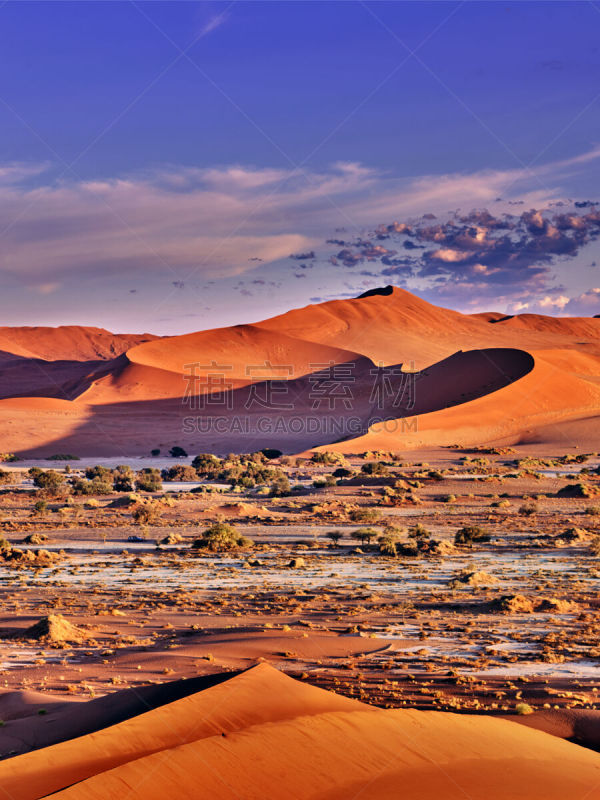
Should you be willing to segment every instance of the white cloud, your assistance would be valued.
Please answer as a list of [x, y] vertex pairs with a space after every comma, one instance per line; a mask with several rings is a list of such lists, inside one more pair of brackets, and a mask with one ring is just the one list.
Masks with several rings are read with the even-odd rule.
[[[70, 274], [87, 275], [102, 273], [135, 277], [152, 271], [182, 278], [193, 271], [198, 278], [226, 278], [254, 269], [258, 261], [272, 262], [301, 250], [319, 249], [337, 228], [343, 227], [347, 236], [356, 236], [382, 220], [427, 212], [440, 213], [452, 207], [479, 207], [508, 191], [530, 203], [547, 203], [561, 196], [559, 184], [543, 191], [532, 175], [536, 170], [483, 171], [472, 174], [429, 175], [405, 180], [356, 163], [338, 163], [327, 169], [315, 171], [231, 165], [206, 169], [171, 167], [134, 175], [84, 181], [64, 181], [30, 186], [32, 176], [41, 175], [46, 165], [0, 165], [0, 272], [33, 287], [54, 285]], [[600, 155], [598, 148], [574, 159], [538, 168], [547, 181]], [[440, 251], [441, 260], [458, 260], [463, 254]]]
[[570, 302], [570, 298], [564, 295], [560, 295], [553, 298], [549, 296], [545, 296], [545, 297], [538, 301], [538, 305], [542, 308], [547, 309], [558, 309], [562, 310]]

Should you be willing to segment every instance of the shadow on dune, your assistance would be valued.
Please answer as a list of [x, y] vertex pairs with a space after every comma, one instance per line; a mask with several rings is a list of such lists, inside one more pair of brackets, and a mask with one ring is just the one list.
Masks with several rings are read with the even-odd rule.
[[[535, 359], [526, 351], [509, 348], [489, 348], [479, 350], [461, 351], [418, 372], [405, 372], [402, 365], [376, 366], [366, 357], [341, 364], [319, 365], [319, 369], [297, 379], [286, 381], [263, 381], [230, 390], [225, 380], [219, 390], [202, 395], [202, 386], [187, 398], [110, 403], [95, 405], [72, 404], [85, 417], [69, 435], [46, 445], [80, 455], [127, 455], [148, 454], [153, 447], [168, 448], [177, 443], [190, 452], [210, 451], [218, 453], [246, 452], [264, 447], [275, 447], [285, 452], [294, 452], [361, 436], [376, 422], [403, 420], [470, 402], [497, 391], [520, 379], [533, 369]], [[38, 455], [41, 449], [17, 451], [22, 458]]]
[[124, 367], [128, 362], [126, 356], [122, 355], [110, 360], [90, 360], [86, 361], [68, 360], [47, 361], [43, 359], [18, 357], [0, 350], [0, 399], [24, 397], [46, 397], [72, 401], [88, 388], [95, 381]]
[[9, 727], [0, 731], [0, 751], [5, 753], [11, 750], [24, 753], [101, 730], [180, 699], [212, 687], [232, 678], [240, 672], [222, 672], [212, 675], [200, 676], [159, 684], [150, 684], [130, 689], [126, 689], [84, 702], [72, 703], [55, 713], [51, 710], [42, 716], [25, 716], [20, 719], [13, 719]]

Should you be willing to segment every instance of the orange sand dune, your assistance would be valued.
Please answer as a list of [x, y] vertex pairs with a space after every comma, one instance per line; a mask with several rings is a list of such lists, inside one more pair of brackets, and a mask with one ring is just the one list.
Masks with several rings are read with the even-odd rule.
[[88, 404], [117, 402], [125, 400], [147, 400], [183, 397], [190, 386], [196, 394], [205, 394], [224, 388], [228, 390], [266, 379], [287, 380], [297, 378], [313, 371], [323, 364], [346, 362], [358, 358], [358, 354], [344, 349], [311, 343], [281, 334], [274, 334], [251, 325], [243, 325], [230, 328], [206, 331], [148, 342], [132, 348], [127, 352], [128, 364], [120, 371], [94, 383], [79, 399]]
[[[29, 456], [63, 451], [83, 455], [137, 455], [179, 444], [191, 452], [205, 450], [221, 453], [271, 446], [293, 453], [342, 441], [339, 448], [351, 453], [371, 448], [402, 449], [459, 442], [473, 444], [502, 440], [535, 442], [562, 435], [556, 426], [582, 419], [593, 420], [600, 412], [600, 319], [543, 317], [539, 315], [505, 316], [492, 312], [470, 316], [432, 305], [403, 290], [392, 288], [363, 297], [308, 306], [258, 323], [136, 343], [114, 360], [50, 362], [11, 357], [0, 371], [0, 399], [0, 420], [3, 449]], [[68, 352], [71, 359], [107, 353], [108, 340], [113, 352], [124, 346], [122, 340], [98, 329], [3, 329], [0, 333], [37, 353]], [[264, 396], [268, 379], [285, 380], [293, 403], [292, 414], [300, 419], [317, 418], [317, 427], [292, 435], [288, 430], [273, 433], [257, 427], [257, 413], [269, 417], [269, 408], [258, 404], [249, 412], [248, 387], [251, 383]], [[416, 378], [417, 397], [412, 409], [377, 405], [372, 392], [375, 363], [420, 370]], [[247, 433], [211, 430], [201, 436], [183, 421], [201, 406], [181, 402], [190, 388], [200, 397], [231, 390], [231, 405], [208, 409], [203, 415], [250, 420]], [[316, 372], [331, 364], [352, 368], [351, 402], [341, 406], [315, 403]], [[418, 430], [414, 423], [368, 428], [379, 409], [387, 419], [418, 415]], [[31, 401], [35, 395], [69, 401], [64, 406], [52, 406]], [[341, 431], [329, 424], [353, 416], [357, 424]], [[489, 362], [490, 353], [504, 353], [501, 366]], [[197, 365], [195, 382], [188, 381], [193, 365]], [[49, 330], [45, 350], [40, 343]]]
[[[269, 378], [286, 379], [303, 375], [314, 370], [314, 364], [332, 360], [337, 363], [347, 361], [357, 357], [357, 353], [340, 346], [329, 346], [328, 342], [310, 343], [301, 338], [280, 333], [276, 335], [255, 325], [240, 325], [229, 328], [204, 331], [145, 343], [129, 349], [127, 356], [132, 363], [174, 372], [179, 375], [187, 373], [186, 364], [198, 364], [200, 373], [205, 372], [213, 363], [231, 368], [225, 371], [228, 377], [249, 381]], [[290, 371], [282, 369], [274, 369], [270, 366], [277, 367], [290, 367]]]
[[127, 354], [127, 363], [121, 368], [95, 381], [79, 395], [78, 401], [94, 405], [136, 400], [158, 400], [183, 397], [191, 388], [195, 394], [206, 394], [220, 389], [233, 390], [263, 379], [289, 380], [313, 371], [314, 365], [343, 362], [358, 357], [355, 353], [337, 348], [316, 345], [282, 335], [277, 335], [246, 325], [225, 329], [208, 331], [153, 341], [131, 348]]
[[219, 736], [254, 725], [277, 720], [285, 720], [332, 711], [350, 711], [362, 708], [359, 702], [293, 681], [264, 663], [257, 667], [209, 689], [152, 710], [111, 727], [14, 758], [0, 763], [0, 786], [15, 800], [33, 800], [88, 777], [147, 755], [213, 736]]
[[[600, 383], [597, 378], [600, 361], [580, 354], [551, 350], [532, 353], [535, 363], [533, 370], [519, 380], [492, 393], [463, 404], [422, 415], [409, 421], [397, 421], [373, 426], [365, 436], [335, 446], [342, 452], [355, 452], [365, 449], [390, 447], [407, 448], [436, 445], [489, 443], [501, 440], [515, 442], [532, 439], [537, 431], [547, 426], [579, 419], [595, 420], [597, 428], [600, 415]], [[577, 374], [579, 370], [584, 370], [583, 377]]]
[[48, 327], [0, 327], [0, 351], [18, 356], [33, 358], [39, 358], [50, 361], [61, 360], [85, 361], [92, 360], [106, 360], [113, 359], [137, 344], [158, 338], [151, 334], [114, 334], [101, 328], [78, 326], [61, 326], [56, 328]]
[[499, 329], [526, 330], [584, 338], [600, 338], [600, 319], [587, 317], [552, 317], [535, 314], [524, 313], [519, 315], [504, 317], [494, 322]]
[[60, 798], [161, 800], [165, 797], [258, 800], [284, 798], [342, 800], [350, 798], [426, 800], [436, 798], [483, 800], [559, 800], [600, 797], [600, 755], [544, 733], [500, 719], [408, 710], [382, 710], [297, 682], [262, 664], [216, 686], [97, 732], [0, 763], [0, 784], [11, 800], [24, 800], [50, 795]]
[[374, 295], [363, 298], [331, 301], [290, 311], [281, 315], [256, 324], [262, 328], [320, 343], [352, 349], [367, 356], [376, 363], [393, 364], [414, 361], [418, 368], [454, 353], [468, 342], [485, 330], [484, 323], [454, 311], [435, 306], [396, 286], [390, 295]]
[[582, 342], [593, 342], [596, 346], [596, 354], [600, 356], [600, 318], [559, 318], [536, 315], [517, 315], [509, 318], [495, 312], [473, 315], [466, 315], [431, 304], [402, 289], [393, 286], [391, 294], [333, 301], [294, 310], [256, 324], [261, 327], [318, 342], [345, 346], [386, 364], [414, 361], [417, 368], [422, 368], [457, 351], [485, 347], [512, 347], [530, 349], [541, 349], [547, 347], [580, 347]]

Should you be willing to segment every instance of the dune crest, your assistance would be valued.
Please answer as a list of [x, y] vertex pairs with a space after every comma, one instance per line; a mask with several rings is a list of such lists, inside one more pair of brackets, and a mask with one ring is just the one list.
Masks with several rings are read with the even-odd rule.
[[45, 796], [91, 800], [127, 797], [154, 800], [165, 796], [199, 798], [324, 798], [344, 800], [356, 795], [367, 798], [462, 798], [498, 800], [559, 800], [594, 792], [600, 780], [600, 755], [542, 732], [501, 719], [409, 710], [382, 710], [297, 682], [263, 663], [222, 683], [103, 730], [0, 763], [0, 783], [11, 800], [31, 800]]

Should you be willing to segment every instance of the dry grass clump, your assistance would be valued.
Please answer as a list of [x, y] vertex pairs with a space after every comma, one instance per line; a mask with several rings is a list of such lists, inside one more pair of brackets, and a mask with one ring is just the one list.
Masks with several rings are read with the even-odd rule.
[[454, 538], [454, 544], [457, 546], [471, 547], [474, 543], [480, 543], [489, 541], [491, 537], [479, 526], [474, 525], [470, 526], [465, 526], [457, 531]]

